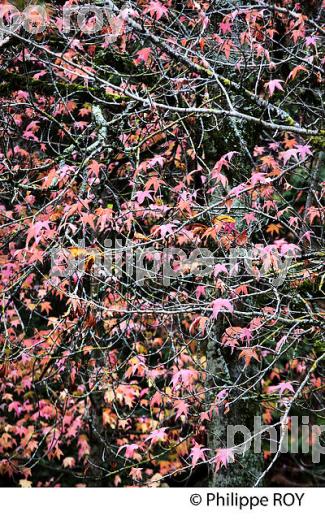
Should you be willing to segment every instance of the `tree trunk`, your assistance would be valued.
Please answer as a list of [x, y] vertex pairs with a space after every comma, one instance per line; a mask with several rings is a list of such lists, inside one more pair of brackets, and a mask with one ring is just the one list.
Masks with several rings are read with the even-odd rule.
[[[227, 430], [230, 426], [237, 425], [245, 426], [253, 433], [255, 416], [260, 415], [259, 406], [250, 400], [239, 399], [230, 408], [229, 412], [224, 406], [219, 407], [218, 412], [214, 411], [208, 429], [208, 446], [214, 454], [218, 448], [228, 448]], [[235, 455], [235, 462], [216, 472], [213, 464], [209, 469], [209, 487], [250, 487], [254, 485], [263, 469], [263, 460], [262, 453], [254, 453], [253, 446], [242, 455]], [[220, 346], [223, 329], [223, 322], [221, 317], [215, 327], [215, 338], [209, 341], [207, 356], [207, 370], [208, 374], [207, 383], [208, 389], [218, 386], [218, 374], [231, 381], [236, 389], [243, 368], [242, 363], [232, 355], [226, 357], [221, 350]], [[238, 434], [235, 440], [235, 445], [244, 442], [243, 434]], [[240, 395], [240, 389], [231, 392], [231, 402]], [[208, 399], [212, 404], [216, 392], [211, 390]]]

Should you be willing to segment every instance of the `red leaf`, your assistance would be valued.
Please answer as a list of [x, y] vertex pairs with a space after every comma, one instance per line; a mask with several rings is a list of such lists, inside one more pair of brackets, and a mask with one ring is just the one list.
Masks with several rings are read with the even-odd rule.
[[149, 6], [144, 10], [144, 14], [149, 12], [151, 16], [156, 18], [158, 20], [164, 16], [168, 17], [168, 9], [158, 0], [151, 0]]
[[143, 63], [147, 63], [149, 59], [152, 49], [150, 48], [143, 48], [137, 52], [137, 57], [134, 61], [135, 64], [137, 65], [143, 62]]

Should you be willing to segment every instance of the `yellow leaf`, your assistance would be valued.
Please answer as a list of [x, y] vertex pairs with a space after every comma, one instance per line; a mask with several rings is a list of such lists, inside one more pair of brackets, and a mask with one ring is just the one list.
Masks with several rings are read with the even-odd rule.
[[83, 248], [75, 247], [70, 247], [69, 250], [72, 256], [73, 257], [75, 258], [81, 256], [86, 256], [87, 254], [87, 250]]
[[24, 479], [20, 479], [22, 480], [19, 480], [19, 486], [23, 488], [31, 488], [32, 486], [32, 482], [28, 480]]
[[213, 218], [213, 222], [214, 224], [218, 222], [233, 223], [237, 222], [236, 221], [234, 218], [229, 215], [225, 214], [221, 214]]

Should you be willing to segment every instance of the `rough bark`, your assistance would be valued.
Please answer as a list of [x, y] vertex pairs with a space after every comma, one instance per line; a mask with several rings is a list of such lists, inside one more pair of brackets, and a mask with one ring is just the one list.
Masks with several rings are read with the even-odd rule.
[[[219, 407], [218, 413], [214, 412], [208, 430], [208, 446], [214, 452], [219, 448], [231, 447], [227, 445], [227, 427], [233, 425], [243, 425], [252, 432], [254, 427], [254, 417], [260, 414], [259, 406], [250, 400], [245, 400], [239, 399], [230, 407], [229, 414], [223, 405], [220, 409]], [[209, 487], [239, 487], [254, 486], [255, 483], [263, 468], [263, 460], [262, 453], [255, 453], [252, 448], [242, 455], [235, 456], [235, 463], [231, 463], [227, 468], [223, 468], [216, 472], [213, 466], [210, 467], [209, 482]], [[214, 388], [218, 383], [218, 378], [222, 377], [237, 386], [241, 376], [242, 366], [234, 357], [230, 355], [225, 358], [219, 346], [223, 329], [223, 324], [221, 319], [215, 327], [215, 338], [209, 342], [207, 356], [208, 388]], [[240, 390], [231, 393], [231, 401], [235, 400], [240, 394]], [[236, 445], [244, 441], [242, 434], [235, 438]], [[215, 390], [209, 391], [209, 400], [212, 402], [215, 396]]]

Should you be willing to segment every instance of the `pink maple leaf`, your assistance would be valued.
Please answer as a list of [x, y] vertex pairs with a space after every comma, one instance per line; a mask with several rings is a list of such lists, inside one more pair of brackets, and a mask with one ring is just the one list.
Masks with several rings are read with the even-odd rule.
[[276, 90], [284, 91], [282, 90], [284, 90], [281, 84], [282, 83], [285, 81], [281, 80], [275, 79], [266, 83], [265, 86], [268, 87], [270, 95], [271, 98]]
[[263, 154], [265, 150], [265, 148], [260, 146], [255, 146], [253, 153], [254, 158], [255, 157], [259, 156]]
[[38, 137], [34, 135], [35, 134], [31, 131], [25, 130], [23, 133], [23, 137], [28, 140], [33, 140], [37, 142], [39, 141]]
[[74, 127], [78, 130], [78, 129], [81, 130], [81, 131], [87, 127], [89, 123], [86, 121], [77, 121], [74, 123]]
[[206, 460], [204, 452], [209, 450], [207, 449], [209, 448], [203, 448], [203, 446], [196, 443], [195, 443], [194, 447], [191, 450], [190, 457], [191, 455], [192, 463], [191, 461], [192, 467], [196, 466], [196, 465], [200, 460], [204, 461]]
[[137, 468], [133, 467], [135, 468], [131, 468], [129, 475], [131, 476], [133, 480], [139, 481], [142, 480], [142, 474], [143, 468]]
[[147, 163], [150, 168], [152, 168], [157, 164], [158, 164], [162, 167], [164, 166], [165, 158], [161, 155], [156, 154], [152, 159], [148, 160], [148, 163]]
[[275, 151], [279, 148], [280, 144], [278, 142], [274, 142], [270, 144], [269, 147], [271, 150]]
[[309, 145], [297, 145], [296, 148], [302, 160], [304, 161], [307, 155], [308, 156], [313, 155], [313, 153]]
[[253, 186], [254, 186], [259, 183], [262, 184], [266, 184], [268, 183], [270, 179], [266, 177], [265, 178], [265, 174], [261, 172], [256, 172], [252, 174], [251, 178], [251, 182]]
[[151, 16], [156, 18], [158, 20], [164, 16], [168, 17], [168, 11], [167, 7], [162, 4], [159, 0], [151, 0], [148, 6], [145, 8], [144, 13], [148, 13], [149, 12]]
[[246, 188], [247, 187], [245, 183], [241, 183], [233, 188], [229, 191], [228, 196], [234, 197], [238, 197]]
[[180, 383], [182, 383], [184, 387], [190, 387], [197, 378], [198, 377], [198, 373], [196, 370], [192, 369], [181, 369], [174, 374], [172, 378], [172, 383], [174, 388]]
[[307, 36], [305, 42], [307, 47], [313, 45], [315, 47], [316, 47], [317, 39], [315, 36]]
[[216, 264], [213, 272], [215, 277], [222, 273], [228, 274], [228, 272], [226, 266], [222, 264]]
[[217, 318], [219, 313], [223, 311], [227, 311], [227, 310], [231, 313], [235, 312], [233, 306], [230, 301], [226, 299], [218, 298], [213, 303], [213, 309], [212, 313], [214, 318]]
[[183, 400], [176, 400], [174, 404], [174, 407], [177, 412], [176, 415], [176, 419], [183, 415], [186, 418], [188, 414], [189, 405]]
[[123, 449], [125, 449], [125, 457], [128, 458], [132, 459], [134, 456], [135, 451], [139, 449], [139, 446], [136, 444], [131, 444], [127, 445], [124, 445], [119, 448], [117, 453], [121, 453], [119, 452]]
[[150, 48], [143, 48], [137, 52], [137, 57], [134, 61], [135, 64], [137, 65], [143, 62], [143, 63], [147, 63], [148, 60], [150, 56], [152, 49]]
[[206, 290], [206, 286], [198, 285], [195, 292], [196, 296], [198, 299], [202, 296], [205, 296]]
[[211, 172], [211, 177], [213, 178], [217, 178], [225, 188], [227, 186], [228, 182], [227, 178], [222, 174], [221, 173], [222, 168], [225, 167], [229, 168], [229, 164], [232, 158], [235, 154], [239, 154], [237, 153], [239, 152], [231, 151], [221, 157], [216, 163]]
[[143, 204], [144, 200], [147, 199], [153, 200], [153, 198], [150, 191], [146, 190], [144, 191], [137, 191], [136, 194], [136, 199], [137, 201], [140, 205]]
[[291, 157], [295, 157], [295, 159], [297, 159], [298, 149], [294, 148], [292, 148], [279, 153], [279, 156], [284, 162], [285, 165], [291, 158]]
[[230, 20], [225, 18], [220, 24], [220, 28], [223, 35], [227, 34], [227, 33], [232, 31], [232, 26], [229, 21]]
[[169, 235], [173, 233], [173, 229], [177, 226], [174, 224], [164, 224], [160, 226], [157, 231], [160, 231], [160, 234], [162, 238], [165, 238], [167, 234]]
[[268, 388], [268, 392], [270, 393], [274, 393], [278, 391], [281, 396], [287, 389], [290, 392], [294, 393], [294, 389], [291, 383], [289, 382], [282, 382], [277, 385], [271, 386]]
[[15, 401], [13, 401], [13, 402], [9, 404], [8, 409], [9, 412], [15, 411], [16, 415], [19, 417], [22, 411], [22, 408], [19, 402]]
[[246, 215], [245, 213], [243, 217], [247, 225], [248, 225], [252, 222], [256, 221], [257, 220], [254, 213], [247, 213]]
[[227, 467], [228, 463], [230, 463], [234, 462], [234, 452], [233, 448], [218, 448], [214, 460], [216, 467], [216, 472], [217, 470], [218, 472], [221, 467]]
[[147, 438], [146, 437], [146, 441], [150, 440], [152, 445], [158, 442], [166, 442], [167, 438], [166, 427], [162, 427], [164, 428], [157, 429], [151, 432]]
[[298, 256], [296, 255], [300, 252], [300, 248], [298, 245], [284, 242], [279, 241], [275, 241], [275, 244], [279, 247], [281, 256], [282, 255], [286, 255], [289, 253], [291, 257]]
[[311, 239], [312, 235], [313, 235], [315, 234], [311, 231], [308, 231], [304, 233], [301, 237], [299, 241], [299, 243], [303, 241], [303, 240], [307, 240], [309, 243], [310, 245], [311, 243]]
[[278, 352], [286, 342], [288, 338], [288, 337], [289, 336], [285, 335], [280, 338], [280, 339], [276, 344], [276, 348], [274, 349]]
[[41, 231], [45, 229], [45, 230], [50, 231], [50, 221], [48, 220], [43, 220], [45, 221], [40, 221], [30, 225], [26, 240], [26, 248], [28, 248], [29, 242], [33, 237], [35, 241], [35, 245], [39, 243], [42, 237]]
[[242, 328], [239, 333], [239, 336], [242, 341], [246, 341], [248, 345], [250, 344], [252, 337], [252, 331], [248, 328]]

